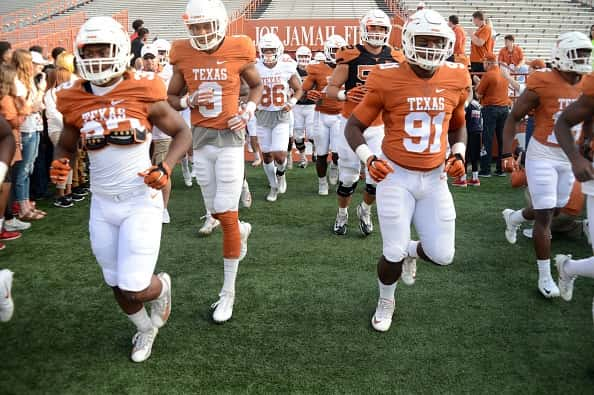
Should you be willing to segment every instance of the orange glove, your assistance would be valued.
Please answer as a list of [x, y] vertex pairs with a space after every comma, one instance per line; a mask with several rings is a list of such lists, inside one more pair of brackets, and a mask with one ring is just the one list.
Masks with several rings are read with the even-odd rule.
[[362, 101], [364, 97], [368, 90], [364, 85], [354, 87], [347, 92], [347, 100], [353, 102], [358, 103]]
[[509, 173], [513, 172], [516, 168], [516, 163], [511, 153], [506, 153], [502, 155], [502, 160], [501, 158], [502, 164], [502, 168], [504, 172], [508, 172]]
[[156, 189], [161, 189], [165, 187], [169, 181], [171, 171], [169, 167], [164, 161], [155, 166], [152, 166], [148, 169], [143, 172], [137, 174], [144, 178], [144, 182], [150, 187]]
[[50, 169], [50, 177], [51, 181], [55, 184], [65, 184], [67, 180], [68, 174], [70, 172], [71, 168], [69, 164], [69, 159], [65, 158], [57, 159], [52, 161]]
[[369, 174], [373, 180], [377, 183], [381, 182], [387, 175], [394, 172], [394, 170], [388, 162], [382, 159], [377, 158], [374, 154], [368, 158], [366, 163]]
[[324, 95], [322, 92], [315, 90], [309, 90], [306, 95], [307, 99], [314, 101], [318, 101], [322, 99]]
[[460, 153], [457, 153], [450, 156], [446, 161], [444, 170], [450, 177], [457, 178], [463, 176], [466, 172], [464, 159]]

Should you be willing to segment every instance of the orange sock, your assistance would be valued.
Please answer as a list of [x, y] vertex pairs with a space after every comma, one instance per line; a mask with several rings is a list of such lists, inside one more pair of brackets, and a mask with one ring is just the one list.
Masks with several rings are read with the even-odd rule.
[[241, 239], [238, 218], [238, 211], [226, 211], [228, 212], [212, 214], [212, 216], [220, 221], [223, 233], [223, 257], [229, 259], [238, 259], [240, 255], [241, 245]]

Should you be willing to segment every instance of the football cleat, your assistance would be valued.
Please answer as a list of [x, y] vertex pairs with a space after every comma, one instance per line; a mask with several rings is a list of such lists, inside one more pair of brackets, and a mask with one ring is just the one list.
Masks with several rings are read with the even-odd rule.
[[211, 234], [220, 224], [220, 221], [207, 214], [206, 216], [201, 217], [201, 219], [205, 219], [205, 221], [202, 227], [198, 230], [199, 235], [203, 236], [207, 236]]
[[321, 179], [319, 179], [319, 185], [318, 194], [322, 196], [327, 196], [329, 192], [329, 188], [327, 179], [325, 178]]
[[452, 182], [452, 186], [461, 187], [467, 187], [468, 184], [465, 176], [458, 178], [453, 181]]
[[304, 169], [307, 167], [308, 163], [307, 158], [305, 153], [300, 153], [299, 166], [299, 167]]
[[337, 235], [346, 235], [347, 231], [348, 217], [348, 213], [345, 215], [341, 215], [340, 212], [337, 215], [335, 223], [333, 228], [333, 232]]
[[286, 174], [281, 175], [283, 176], [277, 176], [278, 191], [281, 195], [282, 194], [286, 193], [287, 188], [286, 175]]
[[249, 189], [249, 185], [245, 179], [242, 188], [241, 197], [241, 201], [244, 207], [249, 208], [251, 207], [252, 203], [252, 197], [251, 193]]
[[170, 216], [167, 208], [166, 207], [163, 211], [163, 216], [162, 223], [165, 224], [169, 224], [170, 222]]
[[502, 211], [502, 215], [506, 223], [505, 237], [510, 244], [515, 244], [517, 240], [517, 233], [519, 226], [512, 223], [511, 215], [515, 212], [511, 209], [506, 209]]
[[158, 333], [158, 328], [154, 327], [147, 332], [137, 332], [134, 336], [132, 340], [133, 347], [132, 351], [131, 356], [132, 361], [137, 362], [142, 362], [146, 360], [150, 357], [152, 351], [152, 347]]
[[269, 192], [266, 197], [266, 200], [270, 202], [274, 202], [277, 200], [278, 194], [278, 189], [276, 188], [271, 188]]
[[532, 239], [533, 237], [533, 228], [526, 228], [522, 230], [522, 234], [527, 238]]
[[574, 287], [574, 282], [577, 276], [570, 276], [565, 273], [565, 266], [571, 259], [571, 255], [564, 255], [560, 254], [555, 256], [555, 261], [558, 273], [558, 286], [561, 298], [566, 301], [571, 301]]
[[332, 185], [336, 185], [338, 181], [338, 166], [333, 163], [330, 163], [328, 170], [328, 179], [330, 184]]
[[540, 277], [538, 283], [538, 288], [540, 293], [546, 298], [552, 298], [560, 296], [560, 291], [554, 281], [551, 277], [546, 277], [542, 279]]
[[250, 223], [240, 221], [239, 227], [240, 225], [241, 247], [239, 261], [243, 260], [247, 254], [248, 248], [248, 239], [251, 233], [252, 227]]
[[467, 180], [467, 185], [472, 186], [480, 186], [480, 181], [477, 177], [477, 179], [473, 179]]
[[383, 298], [379, 298], [375, 313], [371, 321], [372, 327], [377, 331], [381, 332], [385, 332], [389, 330], [392, 322], [393, 316], [395, 309], [395, 301]]
[[151, 321], [156, 328], [162, 328], [165, 324], [170, 316], [172, 304], [172, 297], [171, 280], [168, 274], [163, 272], [158, 274], [157, 276], [161, 281], [163, 289], [162, 296], [153, 301], [150, 302], [151, 310]]
[[401, 278], [403, 283], [409, 286], [414, 284], [416, 280], [416, 270], [417, 272], [416, 258], [412, 257], [405, 257], [402, 267], [402, 271]]
[[234, 294], [226, 291], [222, 291], [219, 295], [219, 300], [210, 306], [214, 309], [212, 317], [214, 322], [219, 323], [223, 323], [227, 321], [232, 317], [234, 302]]
[[12, 317], [14, 312], [14, 303], [12, 298], [11, 291], [13, 279], [13, 272], [7, 269], [3, 269], [5, 270], [0, 270], [0, 322], [5, 322], [9, 321]]
[[365, 210], [360, 203], [357, 207], [357, 215], [359, 219], [359, 228], [363, 235], [367, 236], [373, 232], [373, 223], [371, 219], [371, 210]]

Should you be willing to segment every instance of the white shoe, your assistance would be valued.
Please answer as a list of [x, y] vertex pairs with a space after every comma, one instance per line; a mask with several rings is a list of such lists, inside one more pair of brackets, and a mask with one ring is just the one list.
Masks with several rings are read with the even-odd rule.
[[346, 235], [348, 227], [348, 213], [345, 215], [341, 215], [338, 211], [337, 215], [333, 229], [333, 232], [337, 235]]
[[18, 231], [22, 231], [31, 228], [31, 223], [20, 221], [18, 218], [14, 217], [14, 218], [10, 220], [6, 220], [4, 223], [4, 229], [11, 232]]
[[7, 269], [5, 269], [0, 271], [0, 322], [6, 322], [10, 320], [14, 312], [14, 303], [12, 298], [11, 291], [13, 279], [13, 272]]
[[133, 347], [132, 351], [131, 356], [132, 361], [137, 362], [142, 362], [146, 360], [150, 357], [154, 341], [158, 333], [158, 328], [154, 327], [147, 332], [137, 332], [134, 336], [132, 340]]
[[167, 209], [164, 209], [163, 212], [163, 216], [162, 223], [165, 224], [169, 224], [170, 222], [170, 217], [169, 213]]
[[511, 209], [506, 209], [502, 211], [502, 215], [506, 223], [505, 237], [510, 244], [515, 244], [517, 240], [517, 231], [520, 226], [512, 224], [511, 216], [515, 211]]
[[251, 163], [252, 167], [259, 167], [262, 163], [262, 161], [260, 157], [259, 156]]
[[319, 180], [319, 185], [318, 194], [322, 196], [327, 196], [329, 192], [329, 187], [326, 178], [322, 179], [324, 180]]
[[384, 332], [388, 331], [391, 325], [393, 316], [395, 309], [395, 301], [382, 298], [379, 298], [376, 310], [374, 315], [371, 320], [372, 326], [375, 330], [380, 332]]
[[243, 260], [247, 254], [248, 248], [248, 239], [251, 233], [252, 227], [250, 223], [244, 222], [240, 222], [241, 247], [239, 259], [239, 262]]
[[555, 261], [558, 273], [558, 285], [560, 293], [561, 298], [566, 301], [571, 301], [574, 287], [574, 282], [577, 276], [570, 276], [565, 273], [565, 265], [572, 259], [571, 255], [564, 255], [560, 254], [555, 256]]
[[278, 189], [276, 188], [271, 188], [269, 192], [266, 197], [266, 200], [270, 202], [274, 202], [277, 200], [278, 194]]
[[205, 216], [201, 218], [206, 218], [206, 219], [203, 225], [199, 230], [198, 233], [203, 236], [205, 236], [209, 235], [220, 225], [220, 221], [214, 218], [210, 215]]
[[289, 152], [287, 156], [287, 169], [289, 170], [293, 169], [293, 163], [292, 152]]
[[538, 288], [540, 293], [546, 298], [552, 298], [560, 296], [560, 291], [554, 281], [551, 277], [547, 277], [543, 279], [539, 278], [538, 283]]
[[532, 239], [533, 237], [533, 228], [526, 228], [522, 230], [522, 234], [527, 238]]
[[582, 229], [587, 239], [589, 245], [592, 245], [591, 234], [590, 236], [589, 227], [589, 223], [587, 219], [584, 219], [582, 223], [583, 229]]
[[338, 166], [333, 163], [330, 163], [328, 170], [328, 179], [330, 184], [332, 185], [336, 185], [338, 181]]
[[252, 204], [252, 197], [251, 193], [249, 189], [249, 185], [245, 180], [242, 188], [241, 197], [241, 199], [242, 205], [247, 208], [250, 208]]
[[286, 193], [287, 188], [286, 175], [286, 174], [281, 175], [283, 176], [277, 176], [278, 191], [281, 195], [282, 194]]
[[307, 167], [308, 163], [308, 161], [305, 153], [300, 153], [299, 166], [299, 167], [304, 169]]
[[151, 321], [156, 328], [162, 328], [165, 324], [170, 316], [172, 304], [172, 299], [171, 280], [168, 274], [163, 272], [158, 274], [157, 277], [161, 280], [164, 290], [161, 297], [151, 302], [150, 301], [151, 309]]
[[184, 178], [184, 183], [186, 187], [192, 187], [192, 179], [190, 178], [188, 179]]
[[416, 258], [410, 257], [405, 257], [402, 267], [402, 273], [401, 278], [404, 284], [411, 286], [415, 283], [416, 279], [416, 270], [417, 272]]
[[226, 291], [222, 291], [219, 295], [219, 300], [210, 307], [214, 309], [212, 317], [215, 323], [222, 323], [228, 321], [232, 317], [234, 301], [234, 294]]
[[373, 232], [373, 223], [371, 219], [371, 210], [364, 210], [361, 202], [357, 207], [356, 211], [359, 221], [359, 228], [363, 235], [367, 236]]

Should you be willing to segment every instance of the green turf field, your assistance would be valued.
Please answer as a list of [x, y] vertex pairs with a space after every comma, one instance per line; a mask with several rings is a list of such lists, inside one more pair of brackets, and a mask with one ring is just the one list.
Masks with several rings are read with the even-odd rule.
[[[88, 202], [69, 210], [48, 208], [50, 214], [0, 254], [0, 267], [15, 271], [13, 291], [16, 307], [12, 321], [0, 326], [0, 394], [205, 393], [471, 393], [592, 394], [594, 390], [594, 334], [591, 311], [594, 281], [579, 279], [572, 303], [544, 300], [536, 289], [537, 273], [530, 242], [518, 235], [518, 245], [510, 246], [504, 238], [501, 210], [506, 207], [519, 208], [523, 203], [522, 193], [508, 188], [508, 179], [494, 178], [485, 181], [479, 189], [453, 190], [458, 214], [455, 264], [442, 269], [419, 261], [417, 283], [412, 287], [398, 286], [396, 319], [389, 333], [375, 333], [369, 323], [377, 301], [375, 263], [382, 250], [379, 232], [364, 240], [357, 231], [354, 206], [348, 235], [340, 238], [330, 233], [335, 215], [335, 196], [317, 197], [317, 180], [312, 166], [305, 170], [297, 169], [288, 172], [288, 192], [273, 204], [265, 202], [266, 184], [262, 169], [248, 170], [254, 200], [252, 209], [242, 209], [240, 217], [254, 225], [247, 258], [241, 263], [233, 320], [220, 326], [210, 320], [209, 305], [215, 301], [222, 282], [221, 233], [219, 228], [209, 239], [196, 237], [204, 205], [198, 187], [186, 188], [177, 172], [170, 209], [173, 223], [164, 226], [158, 270], [171, 273], [173, 284], [173, 309], [169, 324], [160, 331], [150, 359], [141, 365], [128, 361], [134, 328], [117, 306], [91, 254], [87, 230]], [[570, 252], [581, 258], [590, 254], [585, 239], [554, 239], [553, 253]]]

